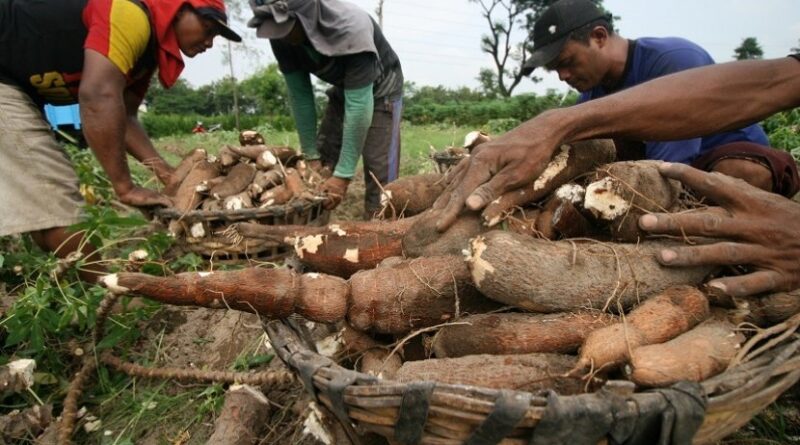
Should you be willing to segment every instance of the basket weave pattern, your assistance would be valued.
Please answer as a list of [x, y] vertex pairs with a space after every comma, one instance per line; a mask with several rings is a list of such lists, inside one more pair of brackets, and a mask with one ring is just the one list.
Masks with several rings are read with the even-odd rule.
[[[359, 434], [366, 432], [376, 433], [399, 443], [416, 443], [436, 445], [451, 445], [474, 443], [528, 444], [549, 405], [546, 394], [532, 394], [459, 385], [433, 384], [426, 382], [401, 383], [389, 381], [343, 368], [329, 359], [314, 352], [313, 348], [287, 321], [265, 320], [265, 329], [278, 355], [289, 368], [301, 377], [307, 390], [338, 419], [354, 444], [361, 443]], [[785, 391], [800, 380], [800, 336], [796, 332], [800, 323], [800, 315], [770, 329], [770, 337], [753, 338], [745, 344], [734, 365], [722, 374], [702, 382], [700, 386], [706, 398], [705, 416], [693, 439], [694, 444], [712, 444], [727, 436], [743, 426], [755, 415], [777, 399]], [[516, 404], [519, 415], [502, 439], [476, 442], [487, 417], [495, 417], [498, 403]], [[652, 393], [632, 393], [632, 383], [610, 381], [601, 391], [615, 392], [642, 407], [652, 401]], [[430, 391], [426, 413], [403, 413], [404, 399], [425, 390]], [[421, 425], [408, 424], [408, 418], [424, 419]], [[418, 432], [415, 441], [408, 441], [409, 430]], [[566, 396], [563, 400], [582, 396]]]

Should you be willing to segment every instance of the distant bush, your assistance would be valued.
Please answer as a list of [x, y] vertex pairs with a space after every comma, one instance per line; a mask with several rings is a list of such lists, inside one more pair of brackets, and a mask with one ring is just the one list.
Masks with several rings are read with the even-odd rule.
[[779, 113], [768, 118], [761, 123], [768, 136], [772, 147], [790, 152], [794, 156], [796, 160], [800, 161], [800, 109], [795, 109]]
[[[220, 124], [223, 130], [236, 130], [235, 117], [231, 115], [208, 116], [194, 115], [162, 114], [147, 113], [140, 116], [140, 120], [148, 134], [154, 138], [176, 135], [190, 134], [195, 125], [199, 121], [203, 122], [205, 129]], [[240, 115], [240, 129], [249, 129], [265, 125], [276, 129], [289, 131], [294, 130], [294, 124], [292, 118], [287, 116], [264, 116]]]
[[502, 120], [506, 125], [512, 121], [523, 122], [548, 109], [574, 104], [575, 99], [572, 94], [564, 98], [552, 91], [542, 96], [531, 94], [523, 94], [504, 99], [477, 99], [471, 96], [466, 100], [453, 100], [442, 102], [438, 102], [426, 97], [412, 97], [408, 99], [403, 118], [413, 124], [422, 124], [443, 123], [461, 126], [481, 127], [486, 125], [491, 121]]

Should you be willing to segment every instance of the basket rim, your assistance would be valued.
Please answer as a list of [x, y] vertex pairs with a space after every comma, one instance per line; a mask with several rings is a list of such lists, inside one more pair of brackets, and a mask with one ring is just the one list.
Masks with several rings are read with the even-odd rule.
[[[800, 380], [800, 334], [794, 333], [753, 360], [739, 363], [716, 376], [699, 383], [707, 402], [704, 422], [695, 435], [703, 444], [716, 442], [742, 426], [761, 409], [776, 399], [781, 393]], [[332, 403], [321, 388], [343, 378], [350, 382], [343, 390], [344, 401], [349, 402], [350, 416], [346, 420], [328, 407], [344, 426], [346, 430], [360, 423], [374, 406], [357, 406], [355, 398], [362, 395], [377, 396], [396, 402], [411, 385], [426, 382], [397, 382], [347, 369], [313, 350], [308, 341], [304, 341], [301, 332], [288, 320], [272, 320], [261, 318], [265, 330], [278, 356], [294, 373], [302, 375], [296, 364], [304, 368], [307, 375], [309, 363], [313, 363], [311, 378], [301, 379], [305, 388], [320, 405], [328, 405]], [[472, 409], [470, 415], [474, 416], [476, 410], [488, 416], [497, 399], [509, 391], [466, 385], [436, 383], [432, 399], [449, 399]], [[512, 391], [530, 398], [530, 405], [518, 427], [534, 428], [543, 415], [549, 401], [543, 392]], [[647, 403], [645, 399], [652, 396], [653, 392], [633, 392], [627, 384], [631, 382], [609, 380], [610, 383], [624, 384], [610, 390], [637, 402]], [[390, 426], [374, 427], [359, 428], [382, 434], [395, 430]], [[562, 399], [577, 398], [581, 395], [558, 396]], [[750, 400], [749, 410], [740, 404]], [[761, 403], [761, 408], [754, 409], [753, 403]], [[740, 408], [744, 409], [746, 418], [740, 412]], [[800, 315], [792, 318], [800, 321]], [[439, 443], [422, 441], [419, 443]]]

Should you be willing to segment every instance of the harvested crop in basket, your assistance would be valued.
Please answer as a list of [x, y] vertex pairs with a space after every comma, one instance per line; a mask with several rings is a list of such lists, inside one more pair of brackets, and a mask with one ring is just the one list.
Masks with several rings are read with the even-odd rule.
[[704, 294], [694, 287], [688, 286], [676, 286], [667, 289], [637, 306], [618, 323], [591, 332], [583, 345], [576, 369], [584, 371], [603, 369], [626, 362], [630, 357], [630, 351], [642, 346], [666, 342], [690, 330], [709, 316], [709, 303]]
[[552, 389], [563, 395], [582, 393], [585, 384], [581, 380], [565, 377], [566, 373], [574, 366], [575, 357], [567, 355], [536, 353], [517, 355], [474, 355], [457, 358], [435, 359], [405, 362], [396, 375], [396, 379], [401, 382], [428, 381], [449, 384], [471, 385], [481, 387], [499, 389], [510, 389], [524, 391], [535, 391], [543, 389]]
[[656, 212], [669, 212], [677, 210], [680, 203], [679, 198], [683, 189], [679, 182], [665, 178], [657, 171], [661, 161], [635, 161], [609, 164], [598, 169], [595, 175], [595, 181], [587, 186], [584, 202], [584, 207], [593, 213], [597, 219], [607, 224], [614, 239], [627, 242], [634, 242], [644, 237], [644, 233], [638, 226], [639, 217], [645, 213]]
[[630, 379], [638, 385], [650, 387], [664, 387], [683, 380], [700, 382], [724, 371], [738, 352], [744, 336], [736, 331], [735, 327], [729, 323], [712, 319], [665, 343], [639, 347], [633, 350], [630, 366]]
[[617, 321], [616, 317], [605, 313], [595, 312], [582, 312], [580, 313], [542, 314], [520, 313], [480, 314], [459, 318], [460, 323], [443, 327], [434, 337], [432, 349], [437, 358], [448, 358], [479, 354], [520, 354], [540, 352], [563, 353], [574, 353], [590, 333]]
[[239, 235], [249, 238], [266, 239], [292, 246], [302, 262], [317, 271], [347, 278], [359, 270], [372, 269], [386, 258], [402, 255], [401, 239], [413, 222], [414, 218], [404, 218], [394, 221], [342, 222], [321, 227], [298, 226], [294, 225], [273, 226], [248, 223], [237, 224], [234, 229]]
[[474, 283], [483, 294], [497, 301], [520, 308], [540, 312], [567, 312], [585, 308], [598, 309], [617, 308], [628, 309], [640, 300], [644, 300], [669, 287], [680, 285], [699, 285], [714, 268], [701, 266], [683, 268], [662, 266], [656, 261], [655, 253], [673, 242], [649, 241], [637, 245], [594, 242], [590, 241], [548, 241], [508, 232], [492, 231], [472, 240], [468, 262]]
[[297, 313], [312, 321], [331, 322], [343, 319], [347, 310], [348, 284], [341, 278], [319, 274], [297, 274], [287, 269], [248, 268], [236, 271], [183, 273], [166, 277], [160, 277], [138, 273], [123, 273], [109, 275], [103, 278], [103, 283], [113, 292], [135, 294], [173, 305], [185, 305], [215, 308], [229, 308], [247, 312], [253, 312], [271, 318], [282, 318]]
[[351, 294], [351, 306], [348, 312], [348, 320], [357, 330], [393, 334], [399, 334], [449, 321], [461, 314], [486, 312], [497, 307], [494, 303], [482, 297], [472, 285], [466, 265], [460, 255], [409, 259], [391, 266], [362, 271], [355, 274], [350, 278]]
[[385, 217], [410, 216], [418, 214], [430, 208], [445, 188], [444, 174], [426, 174], [402, 177], [384, 186], [381, 196], [382, 213]]

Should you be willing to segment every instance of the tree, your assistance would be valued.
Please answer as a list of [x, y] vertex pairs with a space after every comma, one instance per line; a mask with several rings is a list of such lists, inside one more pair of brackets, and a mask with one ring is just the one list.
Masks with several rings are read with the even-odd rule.
[[800, 53], [800, 39], [798, 39], [798, 42], [797, 47], [794, 47], [789, 50], [793, 53]]
[[[482, 14], [489, 26], [489, 34], [482, 36], [481, 49], [493, 57], [494, 68], [481, 68], [478, 78], [484, 93], [493, 97], [509, 97], [524, 77], [520, 72], [520, 67], [525, 63], [534, 43], [526, 37], [532, 35], [535, 22], [539, 17], [555, 0], [468, 0], [482, 7]], [[591, 0], [602, 9], [603, 0]], [[538, 79], [532, 76], [531, 80], [537, 83]]]
[[742, 40], [741, 45], [734, 50], [734, 57], [736, 60], [763, 59], [763, 51], [756, 38], [754, 37], [748, 37]]

